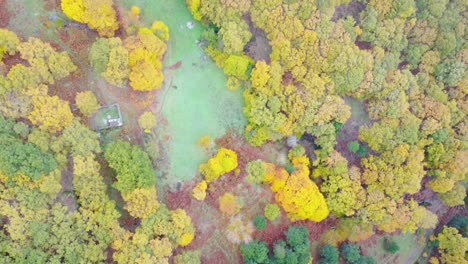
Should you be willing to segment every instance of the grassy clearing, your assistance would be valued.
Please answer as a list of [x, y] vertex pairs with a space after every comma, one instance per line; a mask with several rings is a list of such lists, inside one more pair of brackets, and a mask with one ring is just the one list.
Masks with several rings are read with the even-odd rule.
[[[366, 254], [374, 257], [377, 261], [377, 263], [389, 264], [392, 263], [406, 263], [410, 264], [416, 261], [423, 250], [423, 248], [418, 241], [420, 236], [416, 234], [402, 234], [391, 236], [389, 235], [380, 237], [377, 242], [375, 246], [365, 248]], [[396, 254], [392, 254], [385, 251], [384, 246], [384, 241], [385, 237], [391, 238], [394, 241], [399, 245], [400, 249]]]
[[[123, 0], [122, 2], [128, 9], [133, 5], [139, 6], [142, 11], [142, 18], [148, 26], [155, 20], [161, 20], [170, 27], [171, 35], [165, 63], [165, 83], [162, 94], [156, 99], [160, 102], [154, 109], [168, 120], [168, 124], [166, 132], [170, 139], [167, 143], [168, 158], [170, 165], [163, 183], [173, 186], [178, 182], [191, 180], [197, 172], [198, 166], [209, 158], [205, 152], [197, 146], [197, 141], [202, 137], [208, 135], [212, 139], [222, 136], [228, 128], [234, 128], [239, 131], [245, 126], [245, 120], [242, 113], [243, 102], [240, 91], [229, 91], [226, 87], [226, 78], [222, 70], [215, 65], [206, 55], [197, 42], [201, 37], [202, 26], [192, 18], [183, 0], [172, 1], [156, 0], [149, 1], [141, 0]], [[182, 65], [176, 70], [167, 69], [178, 62]], [[188, 22], [194, 22], [193, 30], [187, 27]]]

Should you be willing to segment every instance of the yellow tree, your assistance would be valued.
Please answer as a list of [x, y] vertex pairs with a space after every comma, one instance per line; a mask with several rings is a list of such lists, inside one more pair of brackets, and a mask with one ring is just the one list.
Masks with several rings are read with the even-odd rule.
[[93, 92], [91, 91], [86, 91], [77, 93], [75, 100], [77, 107], [84, 116], [88, 117], [95, 113], [100, 107], [100, 106]]
[[202, 16], [200, 12], [201, 0], [186, 0], [186, 3], [193, 16], [195, 19], [200, 21], [202, 17]]
[[154, 21], [152, 24], [151, 29], [155, 35], [161, 39], [162, 41], [166, 42], [169, 40], [170, 36], [170, 31], [168, 27], [168, 26], [161, 21]]
[[56, 96], [41, 96], [33, 99], [33, 111], [29, 114], [29, 119], [33, 125], [37, 125], [40, 129], [46, 130], [52, 133], [55, 133], [60, 131], [71, 123], [73, 119], [73, 115], [67, 102], [60, 99]]
[[78, 22], [87, 24], [92, 29], [97, 30], [100, 36], [108, 37], [112, 37], [114, 33], [118, 28], [118, 23], [116, 13], [113, 8], [113, 4], [112, 0], [100, 0], [96, 1], [90, 0], [62, 0], [61, 5], [62, 9], [66, 16], [73, 20]]
[[116, 39], [114, 46], [110, 48], [108, 56], [108, 61], [106, 70], [101, 74], [108, 82], [119, 87], [125, 84], [129, 76], [129, 56], [128, 52], [122, 45], [120, 39], [114, 38], [112, 39]]
[[290, 175], [288, 173], [285, 169], [275, 167], [271, 163], [265, 176], [265, 182], [271, 185], [272, 192], [275, 192], [275, 198], [285, 211], [291, 221], [308, 220], [316, 222], [319, 222], [325, 219], [329, 214], [329, 210], [325, 199], [315, 183], [310, 180], [309, 175], [309, 159], [305, 156], [293, 158], [292, 162], [296, 170]]
[[153, 113], [149, 112], [144, 112], [140, 117], [138, 120], [138, 122], [139, 126], [143, 129], [145, 133], [151, 133], [151, 129], [152, 129], [156, 126], [157, 122], [155, 117]]
[[21, 43], [17, 48], [21, 55], [21, 58], [27, 60], [35, 72], [40, 78], [42, 83], [54, 83], [54, 80], [58, 80], [64, 78], [77, 69], [66, 52], [58, 52], [48, 43], [43, 42], [36, 38], [31, 38], [26, 42]]
[[205, 199], [206, 198], [206, 194], [207, 184], [204, 180], [200, 182], [196, 184], [196, 185], [192, 190], [191, 194], [194, 199], [201, 201]]
[[225, 148], [221, 148], [215, 156], [210, 159], [205, 163], [200, 165], [199, 168], [200, 173], [204, 176], [206, 182], [209, 183], [217, 179], [222, 175], [234, 170], [238, 166], [237, 159], [237, 154], [233, 151]]
[[466, 256], [468, 249], [468, 238], [464, 237], [459, 233], [457, 229], [450, 227], [445, 226], [442, 231], [442, 232], [438, 234], [437, 239], [439, 242], [439, 252], [441, 256], [442, 263], [467, 263]]
[[124, 200], [126, 203], [125, 207], [131, 216], [138, 218], [143, 218], [143, 219], [148, 217], [152, 214], [158, 209], [160, 205], [157, 200], [156, 189], [154, 188], [138, 188], [128, 193], [123, 195]]
[[0, 28], [0, 62], [5, 54], [12, 55], [17, 51], [17, 46], [19, 45], [20, 41], [16, 34], [14, 32], [8, 31], [10, 30]]
[[164, 77], [162, 71], [162, 65], [161, 61], [167, 47], [163, 40], [158, 38], [151, 29], [145, 28], [140, 28], [138, 34], [130, 37], [125, 40], [125, 46], [129, 53], [129, 57], [130, 75], [129, 73], [130, 84], [133, 89], [139, 91], [149, 91], [161, 88]]
[[333, 214], [337, 216], [350, 216], [354, 215], [356, 211], [362, 207], [366, 196], [365, 190], [361, 185], [359, 172], [357, 168], [354, 168], [353, 178], [351, 178], [351, 174], [348, 170], [348, 161], [338, 152], [333, 152], [327, 160], [325, 165], [320, 165], [313, 173], [314, 177], [322, 177], [323, 181], [320, 190], [325, 194], [328, 206]]
[[137, 91], [149, 91], [160, 88], [162, 84], [164, 78], [162, 72], [156, 69], [152, 64], [145, 62], [140, 62], [132, 68], [129, 76], [130, 84], [133, 89]]

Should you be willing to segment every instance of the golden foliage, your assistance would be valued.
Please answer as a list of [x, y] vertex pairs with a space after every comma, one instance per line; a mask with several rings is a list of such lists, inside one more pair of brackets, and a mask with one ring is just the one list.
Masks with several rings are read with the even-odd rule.
[[62, 0], [61, 5], [62, 9], [66, 16], [73, 20], [78, 22], [87, 24], [91, 29], [97, 30], [100, 36], [108, 37], [112, 37], [114, 33], [118, 28], [118, 23], [116, 13], [113, 8], [113, 4], [112, 0], [100, 0], [96, 1], [90, 0]]
[[155, 188], [149, 188], [145, 189], [137, 188], [131, 192], [123, 195], [124, 200], [126, 203], [125, 207], [129, 214], [137, 218], [146, 218], [156, 211], [160, 205], [157, 199], [156, 190]]
[[442, 231], [442, 232], [438, 234], [437, 239], [439, 243], [439, 252], [441, 256], [440, 258], [442, 263], [467, 263], [466, 256], [468, 249], [468, 238], [464, 237], [459, 233], [457, 229], [450, 227], [445, 226]]
[[161, 21], [154, 21], [152, 24], [151, 29], [155, 35], [161, 39], [162, 41], [166, 42], [169, 40], [170, 36], [170, 31], [168, 27], [168, 26]]
[[151, 133], [151, 131], [157, 124], [156, 118], [153, 113], [149, 112], [144, 112], [140, 117], [138, 120], [138, 122], [139, 126], [143, 129], [145, 133]]
[[202, 180], [204, 181], [199, 182], [192, 190], [191, 194], [194, 199], [201, 201], [205, 199], [206, 197], [206, 193], [207, 185], [206, 181]]
[[215, 156], [214, 156], [205, 163], [200, 165], [199, 168], [200, 173], [204, 176], [206, 182], [209, 183], [217, 179], [222, 175], [234, 170], [238, 166], [237, 159], [237, 154], [233, 151], [225, 148], [221, 148]]
[[278, 203], [285, 211], [291, 221], [308, 220], [319, 222], [325, 219], [329, 214], [328, 206], [322, 194], [315, 183], [310, 180], [309, 176], [310, 172], [308, 167], [310, 162], [306, 156], [302, 156], [293, 159], [292, 162], [295, 168], [294, 172], [290, 174], [284, 169], [276, 169], [274, 165], [269, 164], [265, 178], [265, 182], [271, 185], [272, 191], [276, 193], [275, 198]]
[[73, 118], [68, 102], [64, 101], [60, 99], [56, 96], [40, 96], [33, 99], [33, 110], [28, 117], [32, 124], [38, 126], [42, 129], [54, 133], [61, 131], [65, 127], [69, 125], [72, 122]]
[[201, 20], [202, 16], [200, 13], [200, 6], [201, 0], [186, 0], [186, 3], [194, 18], [199, 21]]
[[5, 54], [12, 55], [15, 53], [20, 42], [19, 38], [17, 36], [14, 32], [10, 31], [9, 30], [0, 28], [0, 62]]
[[91, 91], [86, 91], [77, 93], [75, 100], [77, 107], [84, 116], [88, 117], [95, 113], [100, 107], [100, 106], [93, 92]]
[[131, 9], [131, 13], [137, 16], [139, 16], [141, 12], [139, 7], [136, 6], [132, 6]]

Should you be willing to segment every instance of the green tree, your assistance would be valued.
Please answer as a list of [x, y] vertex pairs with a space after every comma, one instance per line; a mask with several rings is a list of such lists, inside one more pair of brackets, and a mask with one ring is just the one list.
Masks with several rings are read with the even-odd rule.
[[267, 225], [267, 223], [265, 217], [261, 215], [260, 215], [256, 217], [255, 216], [254, 222], [254, 226], [255, 226], [257, 230], [261, 231], [265, 229]]
[[360, 147], [360, 145], [358, 141], [350, 141], [352, 142], [348, 143], [348, 147], [349, 151], [353, 153], [357, 153]]
[[337, 248], [329, 244], [328, 244], [321, 248], [320, 255], [321, 257], [319, 261], [320, 264], [337, 264], [338, 262], [339, 257], [339, 253]]
[[202, 254], [198, 251], [187, 250], [189, 251], [185, 251], [180, 254], [175, 256], [174, 259], [174, 264], [201, 264], [200, 255]]
[[105, 150], [105, 157], [110, 166], [116, 173], [117, 180], [112, 186], [124, 194], [126, 194], [138, 188], [146, 188], [153, 187], [155, 183], [155, 177], [149, 156], [137, 146], [123, 141], [117, 141], [108, 145]]
[[350, 263], [358, 263], [358, 262], [361, 257], [359, 246], [355, 244], [349, 244], [345, 243], [340, 247], [340, 251], [344, 258]]
[[453, 59], [451, 60], [446, 60], [437, 66], [436, 69], [435, 73], [437, 78], [437, 80], [444, 82], [446, 85], [450, 86], [454, 86], [465, 77], [465, 64], [459, 60], [455, 60]]
[[11, 177], [15, 177], [19, 172], [35, 180], [39, 179], [40, 177], [48, 174], [57, 167], [57, 163], [51, 155], [42, 153], [34, 144], [24, 143], [16, 137], [16, 134], [13, 129], [14, 126], [12, 121], [5, 120], [0, 115], [0, 124], [5, 127], [2, 132], [0, 129], [0, 170], [8, 176]]
[[397, 243], [393, 240], [389, 238], [384, 238], [384, 247], [385, 251], [389, 252], [389, 253], [393, 254], [397, 253], [400, 249], [400, 248]]
[[265, 242], [261, 242], [256, 241], [246, 244], [242, 244], [240, 247], [242, 256], [246, 264], [249, 264], [264, 263], [268, 260], [268, 256], [269, 250]]
[[74, 156], [80, 155], [81, 156], [86, 156], [92, 153], [100, 153], [101, 151], [98, 134], [90, 129], [84, 125], [80, 123], [79, 119], [74, 119], [72, 123], [64, 129], [62, 134], [54, 144], [59, 144], [55, 148], [59, 151], [68, 151]]

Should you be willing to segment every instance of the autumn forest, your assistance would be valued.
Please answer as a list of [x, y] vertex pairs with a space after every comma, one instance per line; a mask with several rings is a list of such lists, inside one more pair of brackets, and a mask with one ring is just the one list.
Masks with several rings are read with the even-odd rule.
[[468, 45], [468, 2], [461, 0], [58, 0], [0, 0], [0, 263], [64, 263], [293, 264], [468, 263], [468, 222], [467, 197], [468, 175]]

